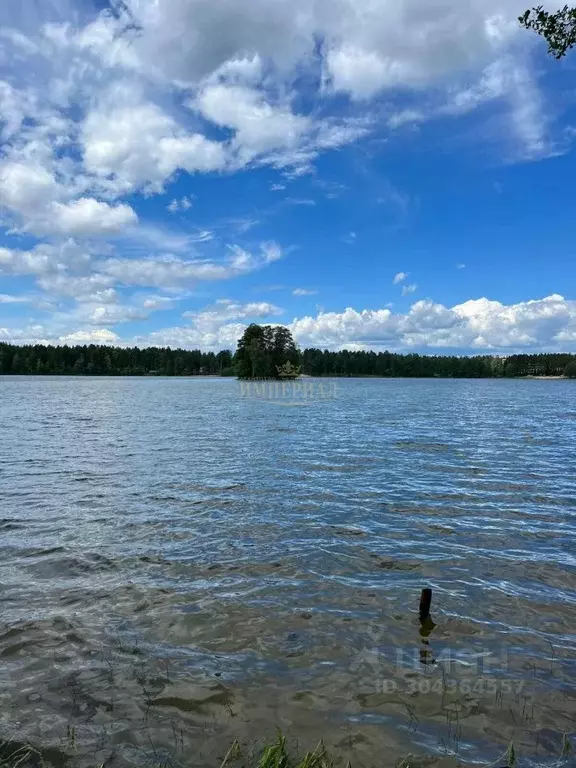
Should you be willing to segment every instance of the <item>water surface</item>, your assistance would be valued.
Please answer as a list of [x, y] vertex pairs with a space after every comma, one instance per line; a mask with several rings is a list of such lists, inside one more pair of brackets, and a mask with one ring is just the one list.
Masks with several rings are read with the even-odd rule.
[[[304, 404], [265, 401], [229, 379], [80, 378], [4, 377], [0, 379], [0, 736], [48, 748], [55, 763], [69, 755], [86, 764], [141, 765], [169, 756], [176, 764], [217, 766], [232, 739], [248, 742], [272, 736], [277, 725], [302, 746], [313, 746], [321, 737], [354, 765], [392, 765], [407, 752], [434, 756], [439, 764], [455, 755], [465, 764], [495, 760], [513, 738], [524, 765], [544, 764], [559, 757], [564, 733], [573, 732], [576, 707], [576, 383], [568, 381], [338, 380]], [[421, 587], [433, 587], [432, 632], [421, 629], [417, 609]]]

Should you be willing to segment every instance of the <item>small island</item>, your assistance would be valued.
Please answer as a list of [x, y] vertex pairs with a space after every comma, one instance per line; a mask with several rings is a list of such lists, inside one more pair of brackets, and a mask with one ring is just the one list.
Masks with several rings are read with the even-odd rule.
[[291, 332], [284, 326], [277, 326], [250, 324], [238, 342], [237, 351], [234, 358], [235, 372], [239, 379], [296, 379], [302, 371], [301, 354], [293, 339]]

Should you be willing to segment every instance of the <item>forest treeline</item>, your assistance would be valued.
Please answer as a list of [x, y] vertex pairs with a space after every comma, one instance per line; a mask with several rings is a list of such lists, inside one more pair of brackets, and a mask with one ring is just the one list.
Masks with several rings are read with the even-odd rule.
[[[237, 358], [228, 349], [217, 353], [191, 350], [150, 347], [145, 349], [92, 345], [78, 346], [14, 345], [0, 342], [0, 374], [63, 375], [147, 375], [170, 376], [201, 375], [237, 375], [241, 365], [247, 365], [244, 357]], [[576, 355], [555, 353], [513, 355], [508, 357], [490, 356], [436, 356], [363, 351], [330, 351], [312, 348], [300, 351], [289, 346], [289, 359], [300, 367], [303, 374], [314, 376], [440, 377], [491, 378], [529, 376], [568, 376], [576, 378]]]
[[232, 352], [225, 350], [217, 353], [194, 350], [173, 349], [156, 347], [144, 348], [115, 347], [99, 345], [69, 346], [54, 346], [40, 345], [18, 346], [0, 342], [0, 374], [89, 375], [160, 375], [165, 376], [234, 374]]
[[329, 352], [316, 349], [306, 349], [302, 354], [303, 372], [315, 376], [367, 376], [390, 377], [442, 377], [489, 378], [535, 376], [576, 376], [576, 355], [551, 353], [529, 355], [495, 356], [437, 356], [413, 354], [399, 354], [387, 352], [353, 351]]

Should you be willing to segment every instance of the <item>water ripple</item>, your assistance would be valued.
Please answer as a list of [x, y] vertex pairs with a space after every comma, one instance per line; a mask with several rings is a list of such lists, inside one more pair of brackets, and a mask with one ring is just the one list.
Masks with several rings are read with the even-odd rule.
[[[408, 751], [457, 752], [468, 761], [493, 759], [514, 739], [522, 760], [554, 760], [576, 714], [576, 474], [574, 384], [561, 381], [348, 380], [339, 382], [337, 398], [288, 409], [241, 396], [237, 381], [215, 379], [80, 379], [0, 377], [0, 498], [0, 586], [3, 596], [0, 624], [1, 737], [13, 733], [64, 756], [71, 726], [91, 763], [138, 764], [150, 744], [200, 765], [215, 764], [225, 740], [260, 738], [280, 724], [306, 745], [321, 737], [360, 764], [378, 764], [383, 750], [392, 760]], [[422, 635], [417, 614], [419, 591], [425, 584], [434, 587], [433, 629]]]

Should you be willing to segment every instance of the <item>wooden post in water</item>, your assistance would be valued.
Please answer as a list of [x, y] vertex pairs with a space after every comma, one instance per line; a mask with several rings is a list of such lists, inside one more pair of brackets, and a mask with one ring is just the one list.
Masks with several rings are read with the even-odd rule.
[[436, 625], [434, 623], [430, 615], [430, 611], [432, 596], [432, 588], [423, 588], [421, 593], [419, 609], [420, 629], [420, 634], [422, 638], [422, 646], [420, 650], [420, 662], [426, 665], [431, 664], [435, 664], [436, 662], [429, 647], [429, 642], [428, 638]]
[[431, 603], [432, 597], [432, 588], [423, 588], [421, 594], [420, 600], [419, 613], [420, 621], [422, 622], [429, 616], [430, 612]]

